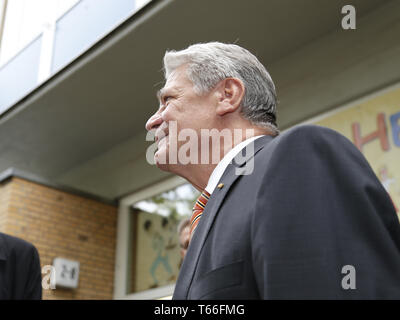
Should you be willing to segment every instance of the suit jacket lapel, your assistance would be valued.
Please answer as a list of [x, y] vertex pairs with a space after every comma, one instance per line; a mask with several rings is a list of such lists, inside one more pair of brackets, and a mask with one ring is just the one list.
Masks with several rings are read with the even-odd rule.
[[[208, 201], [192, 239], [184, 261], [182, 265], [175, 289], [173, 299], [188, 299], [189, 291], [197, 265], [200, 254], [205, 241], [220, 207], [230, 188], [233, 184], [242, 174], [238, 173], [243, 171], [243, 167], [248, 161], [254, 157], [256, 153], [262, 149], [267, 143], [273, 139], [271, 136], [265, 136], [255, 140], [253, 144], [254, 148], [252, 151], [245, 155], [239, 153], [225, 171], [220, 180], [224, 185], [222, 188], [216, 188]], [[244, 152], [246, 148], [242, 150]]]

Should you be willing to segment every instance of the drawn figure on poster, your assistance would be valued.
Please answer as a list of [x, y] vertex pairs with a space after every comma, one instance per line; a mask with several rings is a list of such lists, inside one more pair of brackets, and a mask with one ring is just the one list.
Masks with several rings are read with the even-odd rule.
[[[170, 240], [166, 242], [162, 234], [156, 230], [156, 231], [153, 230], [151, 221], [147, 220], [144, 226], [146, 231], [152, 234], [152, 247], [156, 253], [156, 256], [149, 270], [152, 277], [154, 284], [150, 287], [153, 288], [160, 286], [160, 279], [157, 279], [156, 272], [160, 266], [164, 267], [165, 271], [168, 273], [169, 277], [167, 280], [170, 281], [176, 279], [169, 262], [169, 251], [177, 245], [173, 245]], [[168, 223], [168, 219], [164, 218], [161, 223], [162, 225], [162, 229], [165, 230]]]
[[392, 184], [395, 184], [396, 180], [393, 178], [389, 177], [388, 172], [387, 166], [385, 165], [379, 169], [379, 178], [386, 191], [389, 192], [391, 183]]
[[[390, 194], [390, 189], [394, 190], [391, 187], [392, 184], [395, 188], [396, 185], [396, 179], [392, 177], [389, 175], [387, 166], [385, 165], [379, 169], [379, 173], [378, 175], [379, 179], [387, 192]], [[399, 211], [395, 204], [393, 200], [392, 201], [393, 203], [397, 212], [399, 212]]]

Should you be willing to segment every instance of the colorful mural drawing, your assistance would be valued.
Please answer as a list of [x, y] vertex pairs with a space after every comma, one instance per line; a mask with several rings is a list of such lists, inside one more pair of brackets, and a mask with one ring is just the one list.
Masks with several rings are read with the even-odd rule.
[[178, 276], [180, 260], [179, 247], [179, 241], [177, 233], [177, 223], [174, 219], [168, 218], [155, 214], [139, 211], [136, 218], [137, 219], [135, 253], [136, 267], [134, 277], [134, 286], [133, 291], [137, 292], [163, 286], [175, 282]]
[[[170, 275], [169, 282], [175, 279], [172, 269], [169, 262], [169, 250], [173, 249], [177, 244], [166, 243], [164, 238], [157, 230], [152, 235], [152, 249], [156, 252], [156, 256], [152, 263], [149, 271], [153, 279], [154, 283], [151, 287], [159, 287], [159, 282], [157, 278], [156, 272], [159, 266], [164, 267], [166, 272]], [[145, 227], [146, 231], [150, 232], [151, 227], [152, 228], [150, 219], [145, 222]], [[162, 222], [163, 229], [168, 223], [168, 219], [163, 217]]]

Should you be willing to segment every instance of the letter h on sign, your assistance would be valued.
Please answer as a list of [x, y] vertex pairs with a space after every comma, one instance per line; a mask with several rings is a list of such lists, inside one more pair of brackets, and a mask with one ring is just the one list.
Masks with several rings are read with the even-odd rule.
[[80, 264], [79, 262], [57, 257], [54, 259], [53, 263], [55, 270], [56, 275], [55, 278], [55, 285], [66, 288], [77, 288], [79, 279], [79, 268]]
[[400, 120], [400, 112], [399, 112], [390, 116], [390, 121], [392, 129], [393, 137], [394, 144], [398, 147], [400, 147]]
[[353, 123], [352, 126], [353, 139], [354, 143], [361, 152], [363, 145], [367, 143], [376, 139], [380, 140], [381, 147], [383, 151], [388, 151], [390, 147], [387, 134], [387, 128], [385, 120], [385, 117], [383, 113], [379, 113], [377, 117], [377, 130], [371, 133], [364, 137], [361, 136], [360, 124], [357, 122]]

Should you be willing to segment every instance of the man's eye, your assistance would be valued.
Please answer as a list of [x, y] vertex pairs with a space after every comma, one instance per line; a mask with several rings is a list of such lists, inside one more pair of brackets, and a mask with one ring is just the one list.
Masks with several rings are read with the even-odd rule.
[[168, 96], [164, 97], [164, 103], [167, 103], [169, 99], [170, 100], [172, 97], [171, 96]]

